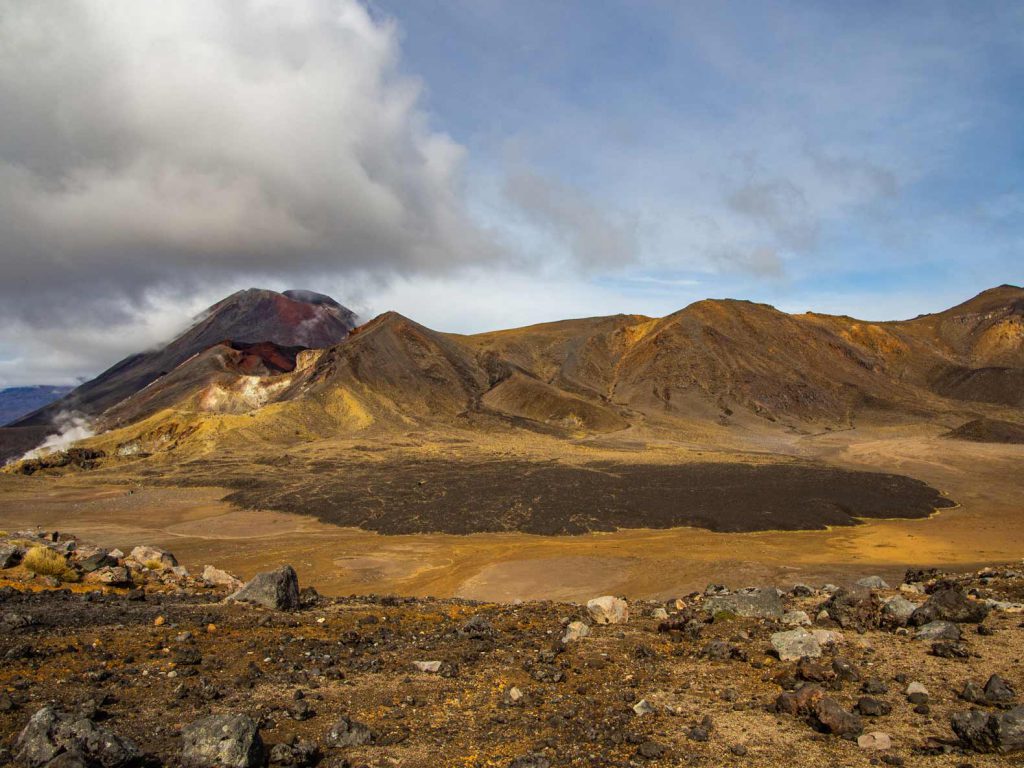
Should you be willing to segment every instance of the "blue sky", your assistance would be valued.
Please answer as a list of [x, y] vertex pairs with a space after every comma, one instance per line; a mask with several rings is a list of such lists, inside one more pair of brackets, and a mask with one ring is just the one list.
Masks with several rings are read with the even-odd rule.
[[126, 354], [159, 343], [183, 328], [189, 316], [233, 290], [252, 285], [310, 288], [331, 294], [367, 318], [392, 308], [440, 330], [470, 332], [577, 316], [629, 312], [661, 316], [705, 297], [748, 298], [781, 307], [891, 320], [946, 308], [996, 284], [1024, 282], [1024, 5], [1017, 3], [768, 2], [716, 3], [504, 0], [243, 0], [225, 5], [196, 0], [42, 0], [13, 7], [0, 23], [0, 155], [0, 265], [0, 384], [59, 383], [94, 374]]
[[732, 295], [765, 300], [793, 310], [809, 307], [887, 318], [934, 310], [995, 284], [1022, 281], [1024, 214], [1024, 7], [1017, 3], [864, 3], [462, 2], [401, 3], [375, 0], [376, 13], [396, 19], [402, 30], [403, 67], [423, 78], [430, 118], [468, 148], [475, 193], [485, 199], [514, 165], [571, 189], [634, 233], [623, 270], [598, 269], [588, 279], [617, 288], [640, 305], [662, 306], [658, 295], [678, 289], [681, 278], [696, 281], [687, 295]]

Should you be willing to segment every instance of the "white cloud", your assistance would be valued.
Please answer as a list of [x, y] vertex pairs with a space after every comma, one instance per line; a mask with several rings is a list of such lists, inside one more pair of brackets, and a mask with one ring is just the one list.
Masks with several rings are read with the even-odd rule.
[[431, 127], [420, 106], [421, 84], [398, 71], [399, 52], [395, 25], [373, 19], [356, 0], [242, 0], [223, 4], [196, 0], [45, 0], [5, 5], [0, 21], [0, 221], [4, 236], [0, 251], [5, 278], [0, 284], [0, 312], [47, 320], [32, 307], [44, 296], [70, 314], [96, 309], [114, 297], [138, 297], [154, 288], [234, 279], [238, 272], [278, 275], [328, 270], [435, 272], [496, 257], [497, 249], [467, 217], [461, 199], [463, 147]]

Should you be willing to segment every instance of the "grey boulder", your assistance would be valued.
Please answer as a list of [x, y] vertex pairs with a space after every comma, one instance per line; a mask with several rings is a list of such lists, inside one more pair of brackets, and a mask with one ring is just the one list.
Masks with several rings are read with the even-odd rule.
[[354, 747], [366, 745], [373, 740], [373, 732], [364, 724], [346, 717], [342, 717], [332, 727], [326, 737], [327, 743], [335, 747]]
[[951, 725], [953, 730], [964, 745], [978, 752], [1003, 754], [1024, 750], [1024, 707], [1019, 706], [1003, 713], [993, 714], [977, 710], [956, 713], [952, 716]]
[[948, 621], [933, 621], [918, 628], [914, 637], [919, 640], [943, 640], [958, 641], [961, 637], [961, 631], [957, 625]]
[[264, 763], [264, 746], [255, 721], [243, 714], [223, 714], [210, 716], [194, 722], [185, 728], [182, 733], [181, 764], [187, 768], [256, 768]]
[[297, 576], [294, 570], [291, 566], [286, 565], [276, 570], [262, 573], [257, 575], [229, 598], [234, 601], [252, 603], [276, 610], [293, 610], [299, 607], [299, 590]]
[[960, 587], [955, 586], [936, 590], [922, 606], [915, 610], [910, 620], [911, 624], [918, 626], [938, 620], [961, 623], [981, 623], [990, 611], [990, 607], [984, 602], [971, 600]]
[[36, 712], [22, 731], [16, 742], [16, 753], [18, 761], [29, 768], [41, 768], [63, 754], [80, 757], [83, 762], [108, 768], [117, 768], [133, 764], [141, 758], [141, 753], [134, 744], [97, 725], [87, 718], [60, 712], [47, 705]]
[[741, 617], [767, 619], [781, 619], [785, 612], [783, 601], [775, 589], [750, 589], [726, 595], [715, 595], [705, 599], [703, 605], [704, 610], [713, 615], [718, 613], [727, 612]]

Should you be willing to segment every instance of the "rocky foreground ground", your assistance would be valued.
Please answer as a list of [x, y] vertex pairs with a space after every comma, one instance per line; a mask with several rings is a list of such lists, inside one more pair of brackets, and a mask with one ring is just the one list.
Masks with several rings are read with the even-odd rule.
[[821, 766], [985, 766], [1024, 764], [1024, 711], [1016, 692], [1022, 689], [1024, 570], [1005, 565], [970, 573], [909, 572], [900, 586], [868, 576], [856, 584], [730, 590], [715, 585], [664, 604], [599, 597], [585, 605], [546, 602], [508, 605], [371, 596], [329, 599], [300, 586], [290, 567], [261, 575], [245, 586], [213, 566], [194, 576], [178, 566], [172, 554], [150, 547], [108, 553], [65, 535], [26, 532], [0, 536], [0, 765], [63, 768], [79, 766], [514, 766]]

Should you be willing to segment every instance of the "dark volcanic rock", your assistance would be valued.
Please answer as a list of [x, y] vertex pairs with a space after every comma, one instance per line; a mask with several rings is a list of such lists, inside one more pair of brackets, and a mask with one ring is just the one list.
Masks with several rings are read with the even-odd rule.
[[228, 714], [206, 717], [191, 724], [182, 731], [183, 744], [180, 762], [187, 768], [255, 768], [262, 765], [264, 758], [264, 746], [255, 721], [242, 714]]
[[825, 603], [824, 608], [831, 619], [845, 629], [853, 629], [860, 632], [879, 626], [881, 602], [872, 591], [862, 588], [852, 590], [840, 589]]
[[[250, 477], [225, 499], [244, 507], [315, 515], [326, 522], [392, 534], [439, 532], [458, 534], [515, 530], [542, 535], [579, 534], [625, 528], [664, 528], [691, 525], [721, 532], [822, 529], [829, 525], [856, 525], [859, 518], [924, 517], [953, 503], [919, 481], [899, 476], [802, 465], [722, 463], [702, 462], [675, 465], [594, 463], [585, 468], [556, 463], [547, 465], [515, 459], [476, 461], [407, 458], [373, 465], [352, 461], [331, 462], [332, 472], [319, 475], [315, 484], [299, 473], [265, 473]], [[223, 479], [211, 473], [206, 481], [213, 484]], [[685, 494], [687, 505], [679, 505], [680, 494]]]
[[233, 601], [253, 603], [276, 610], [293, 610], [298, 608], [300, 603], [297, 575], [292, 567], [286, 565], [274, 571], [261, 573], [256, 576], [230, 597]]
[[980, 752], [996, 752], [1004, 754], [1017, 751], [1024, 750], [1024, 707], [1018, 707], [1002, 713], [993, 714], [975, 710], [957, 713], [952, 716], [951, 725], [957, 736], [965, 746]]
[[318, 764], [320, 753], [316, 745], [301, 739], [295, 739], [290, 742], [277, 744], [270, 750], [269, 761], [270, 766], [280, 766], [284, 768], [306, 768]]
[[107, 768], [117, 768], [135, 763], [141, 757], [138, 748], [130, 741], [122, 739], [106, 729], [97, 726], [89, 719], [59, 712], [48, 705], [34, 714], [19, 736], [16, 744], [17, 760], [30, 768], [36, 768], [46, 765], [61, 754], [68, 753], [79, 756], [88, 764], [94, 764]]
[[112, 557], [105, 551], [100, 551], [78, 561], [78, 565], [81, 570], [86, 573], [90, 573], [105, 568], [118, 566], [118, 562], [116, 558]]
[[863, 732], [863, 724], [861, 718], [856, 714], [847, 711], [836, 701], [828, 696], [818, 700], [814, 707], [813, 715], [816, 722], [822, 729], [837, 736], [851, 738]]
[[884, 716], [890, 714], [891, 710], [891, 706], [888, 702], [869, 696], [863, 696], [858, 701], [856, 705], [857, 710], [862, 716], [875, 717]]
[[24, 549], [20, 547], [12, 545], [4, 545], [0, 547], [0, 569], [5, 569], [13, 567], [19, 564], [24, 554]]
[[328, 744], [337, 747], [350, 747], [361, 746], [372, 742], [374, 736], [370, 728], [360, 722], [352, 720], [347, 717], [342, 717], [332, 727], [326, 737]]
[[1016, 699], [1016, 693], [1011, 684], [999, 675], [992, 675], [983, 687], [974, 681], [968, 681], [960, 694], [960, 698], [974, 704], [997, 706], [1005, 708], [1012, 706]]
[[915, 610], [910, 619], [910, 623], [917, 627], [935, 621], [945, 621], [961, 623], [980, 623], [988, 614], [990, 609], [985, 603], [969, 599], [961, 587], [952, 586], [936, 590], [922, 606]]

